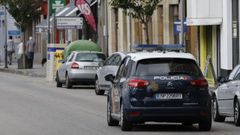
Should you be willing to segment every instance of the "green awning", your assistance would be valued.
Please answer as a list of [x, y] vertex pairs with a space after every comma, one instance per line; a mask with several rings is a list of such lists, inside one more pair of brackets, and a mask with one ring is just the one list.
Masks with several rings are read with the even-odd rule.
[[65, 47], [64, 52], [64, 58], [68, 57], [71, 53], [73, 51], [92, 51], [101, 52], [101, 47], [95, 43], [91, 41], [87, 40], [79, 40], [71, 42], [68, 46]]

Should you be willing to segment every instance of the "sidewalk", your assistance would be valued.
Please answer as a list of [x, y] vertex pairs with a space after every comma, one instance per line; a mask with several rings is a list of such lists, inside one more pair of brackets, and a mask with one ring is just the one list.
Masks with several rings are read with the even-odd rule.
[[18, 69], [17, 64], [18, 63], [13, 63], [12, 65], [8, 65], [8, 68], [4, 68], [4, 63], [2, 63], [4, 62], [0, 63], [0, 72], [2, 72], [13, 73], [22, 75], [35, 77], [39, 77], [43, 78], [46, 77], [46, 63], [45, 66], [42, 67], [42, 65], [38, 64], [33, 65], [33, 68], [31, 69]]

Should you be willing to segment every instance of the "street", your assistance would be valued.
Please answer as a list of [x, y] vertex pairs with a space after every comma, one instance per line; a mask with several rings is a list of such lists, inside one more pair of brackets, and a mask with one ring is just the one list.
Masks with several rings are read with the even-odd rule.
[[181, 126], [181, 124], [158, 123], [150, 123], [147, 125], [141, 125], [137, 126], [130, 132], [122, 132], [119, 127], [108, 127], [106, 120], [106, 96], [96, 96], [93, 88], [85, 88], [77, 87], [72, 89], [58, 88], [55, 87], [55, 83], [46, 82], [44, 78], [34, 78], [12, 74], [4, 73], [0, 73], [0, 135], [123, 135], [121, 134], [128, 135], [157, 135], [162, 134], [166, 135], [183, 134], [191, 134], [204, 135], [208, 134], [215, 135], [236, 135], [240, 133], [240, 128], [235, 126], [233, 123], [233, 119], [227, 119], [227, 122], [223, 123], [217, 123], [213, 122], [212, 130], [209, 132], [202, 132], [198, 131], [197, 125], [195, 125], [188, 127]]

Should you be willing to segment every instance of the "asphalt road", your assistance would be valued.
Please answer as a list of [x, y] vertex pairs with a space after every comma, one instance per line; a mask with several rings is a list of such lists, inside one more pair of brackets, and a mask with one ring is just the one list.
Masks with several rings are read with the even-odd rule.
[[137, 126], [130, 132], [122, 132], [119, 127], [108, 127], [106, 121], [106, 96], [96, 96], [93, 89], [77, 87], [71, 90], [63, 88], [56, 88], [54, 84], [47, 82], [41, 78], [34, 78], [12, 74], [0, 73], [0, 135], [162, 135], [177, 135], [181, 134], [186, 135], [190, 135], [194, 134], [199, 135], [239, 135], [240, 127], [236, 127], [233, 123], [232, 119], [227, 119], [227, 122], [223, 123], [213, 123], [213, 129], [209, 132], [202, 132], [198, 131], [197, 125], [195, 125], [188, 127], [181, 126], [180, 124], [156, 123], [148, 123], [148, 125], [141, 125]]

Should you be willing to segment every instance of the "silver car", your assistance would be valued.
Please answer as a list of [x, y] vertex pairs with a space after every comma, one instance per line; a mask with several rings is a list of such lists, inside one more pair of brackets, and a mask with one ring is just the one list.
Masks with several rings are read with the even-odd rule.
[[225, 121], [225, 117], [234, 117], [234, 122], [236, 126], [240, 126], [240, 82], [240, 65], [237, 65], [230, 74], [230, 76], [226, 79], [223, 77], [221, 77], [217, 80], [221, 83], [213, 94], [213, 117], [214, 121], [219, 122], [223, 122]]
[[62, 84], [65, 84], [67, 88], [71, 88], [73, 84], [94, 84], [95, 80], [95, 76], [100, 64], [101, 63], [105, 60], [105, 56], [104, 54], [100, 52], [86, 51], [73, 51], [63, 62], [62, 66], [57, 70], [56, 77], [57, 87], [62, 87]]
[[109, 74], [113, 74], [115, 75], [122, 60], [126, 55], [126, 53], [124, 52], [115, 52], [108, 58], [104, 61], [103, 66], [102, 66], [99, 68], [95, 77], [95, 91], [96, 95], [103, 95], [105, 91], [110, 89], [111, 87], [111, 83], [107, 81], [106, 81], [104, 77]]

